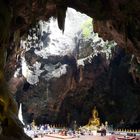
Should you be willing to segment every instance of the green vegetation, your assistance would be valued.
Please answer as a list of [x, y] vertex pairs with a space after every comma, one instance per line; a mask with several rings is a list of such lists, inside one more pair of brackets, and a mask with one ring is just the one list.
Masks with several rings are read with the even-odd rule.
[[93, 29], [92, 18], [90, 18], [86, 21], [85, 22], [82, 26], [82, 34], [85, 39], [90, 37], [93, 31]]
[[99, 53], [104, 53], [106, 54], [106, 58], [109, 59], [111, 57], [112, 53], [113, 50], [116, 45], [117, 44], [113, 41], [103, 41], [103, 39], [99, 37], [98, 38], [98, 34], [93, 32], [93, 22], [92, 18], [90, 18], [84, 22], [81, 28], [82, 28], [80, 43], [79, 58], [79, 59], [82, 58], [90, 56], [91, 54], [95, 55]]
[[103, 46], [107, 49], [111, 49], [115, 47], [114, 43], [116, 43], [114, 41], [110, 41], [108, 42]]

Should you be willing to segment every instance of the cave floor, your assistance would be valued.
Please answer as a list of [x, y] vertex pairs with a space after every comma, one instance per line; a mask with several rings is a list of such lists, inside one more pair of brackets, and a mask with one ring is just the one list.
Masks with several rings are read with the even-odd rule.
[[35, 138], [32, 140], [59, 140], [63, 139], [68, 140], [94, 140], [92, 139], [97, 140], [108, 140], [109, 138], [109, 136], [102, 137], [100, 136], [81, 136], [78, 138], [62, 138], [52, 137], [44, 136], [46, 137], [39, 138]]
[[[82, 136], [74, 138], [62, 138], [64, 137], [60, 138], [62, 137], [57, 138], [59, 137], [55, 137], [51, 136], [53, 137], [45, 136], [41, 138], [35, 138], [32, 140], [59, 140], [63, 139], [68, 140], [121, 140], [117, 137], [123, 137], [118, 135], [114, 136], [116, 135], [104, 136], [93, 136], [85, 135], [87, 136]], [[135, 137], [134, 139], [134, 137], [131, 139], [132, 138], [128, 139], [127, 140], [134, 140], [137, 138]], [[138, 140], [140, 139], [140, 137], [138, 137]]]

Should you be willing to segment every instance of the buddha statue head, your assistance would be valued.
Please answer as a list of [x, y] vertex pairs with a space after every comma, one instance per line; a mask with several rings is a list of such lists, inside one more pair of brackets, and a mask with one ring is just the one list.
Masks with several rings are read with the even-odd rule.
[[98, 112], [96, 108], [96, 105], [92, 111], [92, 117], [94, 118], [98, 118]]

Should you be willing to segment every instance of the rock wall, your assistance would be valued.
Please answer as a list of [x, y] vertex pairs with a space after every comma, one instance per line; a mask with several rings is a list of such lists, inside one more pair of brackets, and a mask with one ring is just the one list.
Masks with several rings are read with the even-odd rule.
[[[75, 119], [77, 121], [78, 125], [82, 125], [86, 124], [90, 116], [92, 108], [96, 105], [99, 111], [100, 116], [103, 123], [107, 120], [109, 123], [114, 125], [114, 127], [128, 127], [138, 128], [139, 124], [139, 97], [139, 79], [136, 84], [133, 79], [132, 75], [129, 71], [130, 67], [131, 55], [126, 54], [124, 50], [118, 48], [115, 55], [111, 59], [110, 61], [106, 59], [105, 54], [99, 54], [91, 59], [91, 63], [85, 60], [85, 65], [83, 66], [76, 67], [76, 62], [74, 58], [69, 58], [70, 63], [68, 63], [67, 73], [58, 78], [53, 78], [48, 81], [43, 80], [43, 74], [40, 78], [40, 82], [36, 85], [31, 85], [28, 83], [29, 87], [28, 87], [27, 91], [21, 90], [16, 93], [18, 98], [17, 100], [23, 103], [23, 109], [25, 121], [29, 124], [33, 118], [36, 119], [37, 123], [44, 123], [48, 122], [53, 124], [58, 123], [66, 125], [70, 125]], [[65, 57], [61, 60], [68, 62], [69, 59]], [[124, 122], [123, 126], [119, 123], [123, 120]], [[26, 82], [24, 88], [27, 84]]]
[[[28, 46], [21, 59], [21, 65], [15, 73], [16, 77], [11, 80], [11, 84], [17, 87], [15, 88], [11, 87], [11, 89], [16, 89], [15, 93], [17, 102], [22, 103], [23, 105], [23, 114], [25, 123], [31, 123], [34, 118], [38, 124], [43, 123], [56, 123], [66, 125], [71, 125], [75, 119], [79, 125], [85, 125], [90, 117], [90, 112], [95, 104], [100, 112], [101, 122], [105, 122], [106, 120], [115, 127], [131, 127], [138, 128], [139, 122], [139, 101], [139, 78], [135, 77], [130, 70], [132, 66], [131, 67], [131, 63], [133, 56], [129, 54], [124, 49], [114, 46], [117, 45], [113, 42], [105, 42], [94, 33], [90, 33], [89, 36], [83, 36], [84, 34], [83, 30], [78, 33], [78, 37], [75, 45], [74, 52], [73, 54], [68, 52], [57, 54], [52, 54], [48, 51], [49, 45], [51, 39], [48, 34], [45, 39], [44, 37], [43, 44], [47, 38], [47, 44], [38, 50], [38, 47], [34, 46]], [[60, 37], [55, 39], [55, 41], [62, 45], [59, 51], [62, 52], [63, 46], [67, 45], [63, 41], [61, 42]], [[119, 123], [123, 120], [124, 122], [123, 126]], [[12, 84], [15, 80], [19, 84]], [[18, 80], [22, 78], [22, 82]], [[130, 100], [131, 97], [134, 100]], [[135, 117], [132, 115], [135, 114]]]
[[[90, 64], [86, 64], [83, 70], [83, 81], [79, 83], [77, 88], [75, 91], [71, 91], [64, 100], [61, 106], [60, 112], [60, 116], [59, 120], [61, 123], [61, 118], [65, 118], [64, 121], [65, 125], [70, 125], [75, 119], [78, 125], [83, 125], [87, 124], [89, 119], [91, 116], [91, 111], [95, 105], [99, 111], [99, 117], [101, 118], [101, 122], [109, 121], [109, 125], [113, 125], [114, 127], [127, 128], [139, 128], [139, 100], [140, 99], [139, 92], [139, 81], [136, 85], [133, 79], [131, 73], [128, 72], [130, 67], [130, 59], [131, 57], [127, 54], [125, 54], [124, 50], [118, 49], [116, 55], [110, 61], [109, 65], [104, 65], [106, 61], [102, 55], [99, 55], [93, 59], [94, 61]], [[124, 123], [121, 124], [122, 119]]]

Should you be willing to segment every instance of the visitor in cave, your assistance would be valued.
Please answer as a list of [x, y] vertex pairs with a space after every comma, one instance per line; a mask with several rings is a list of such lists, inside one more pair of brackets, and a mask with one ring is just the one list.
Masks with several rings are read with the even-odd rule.
[[106, 128], [104, 124], [102, 123], [100, 130], [101, 128], [101, 136], [106, 136]]

